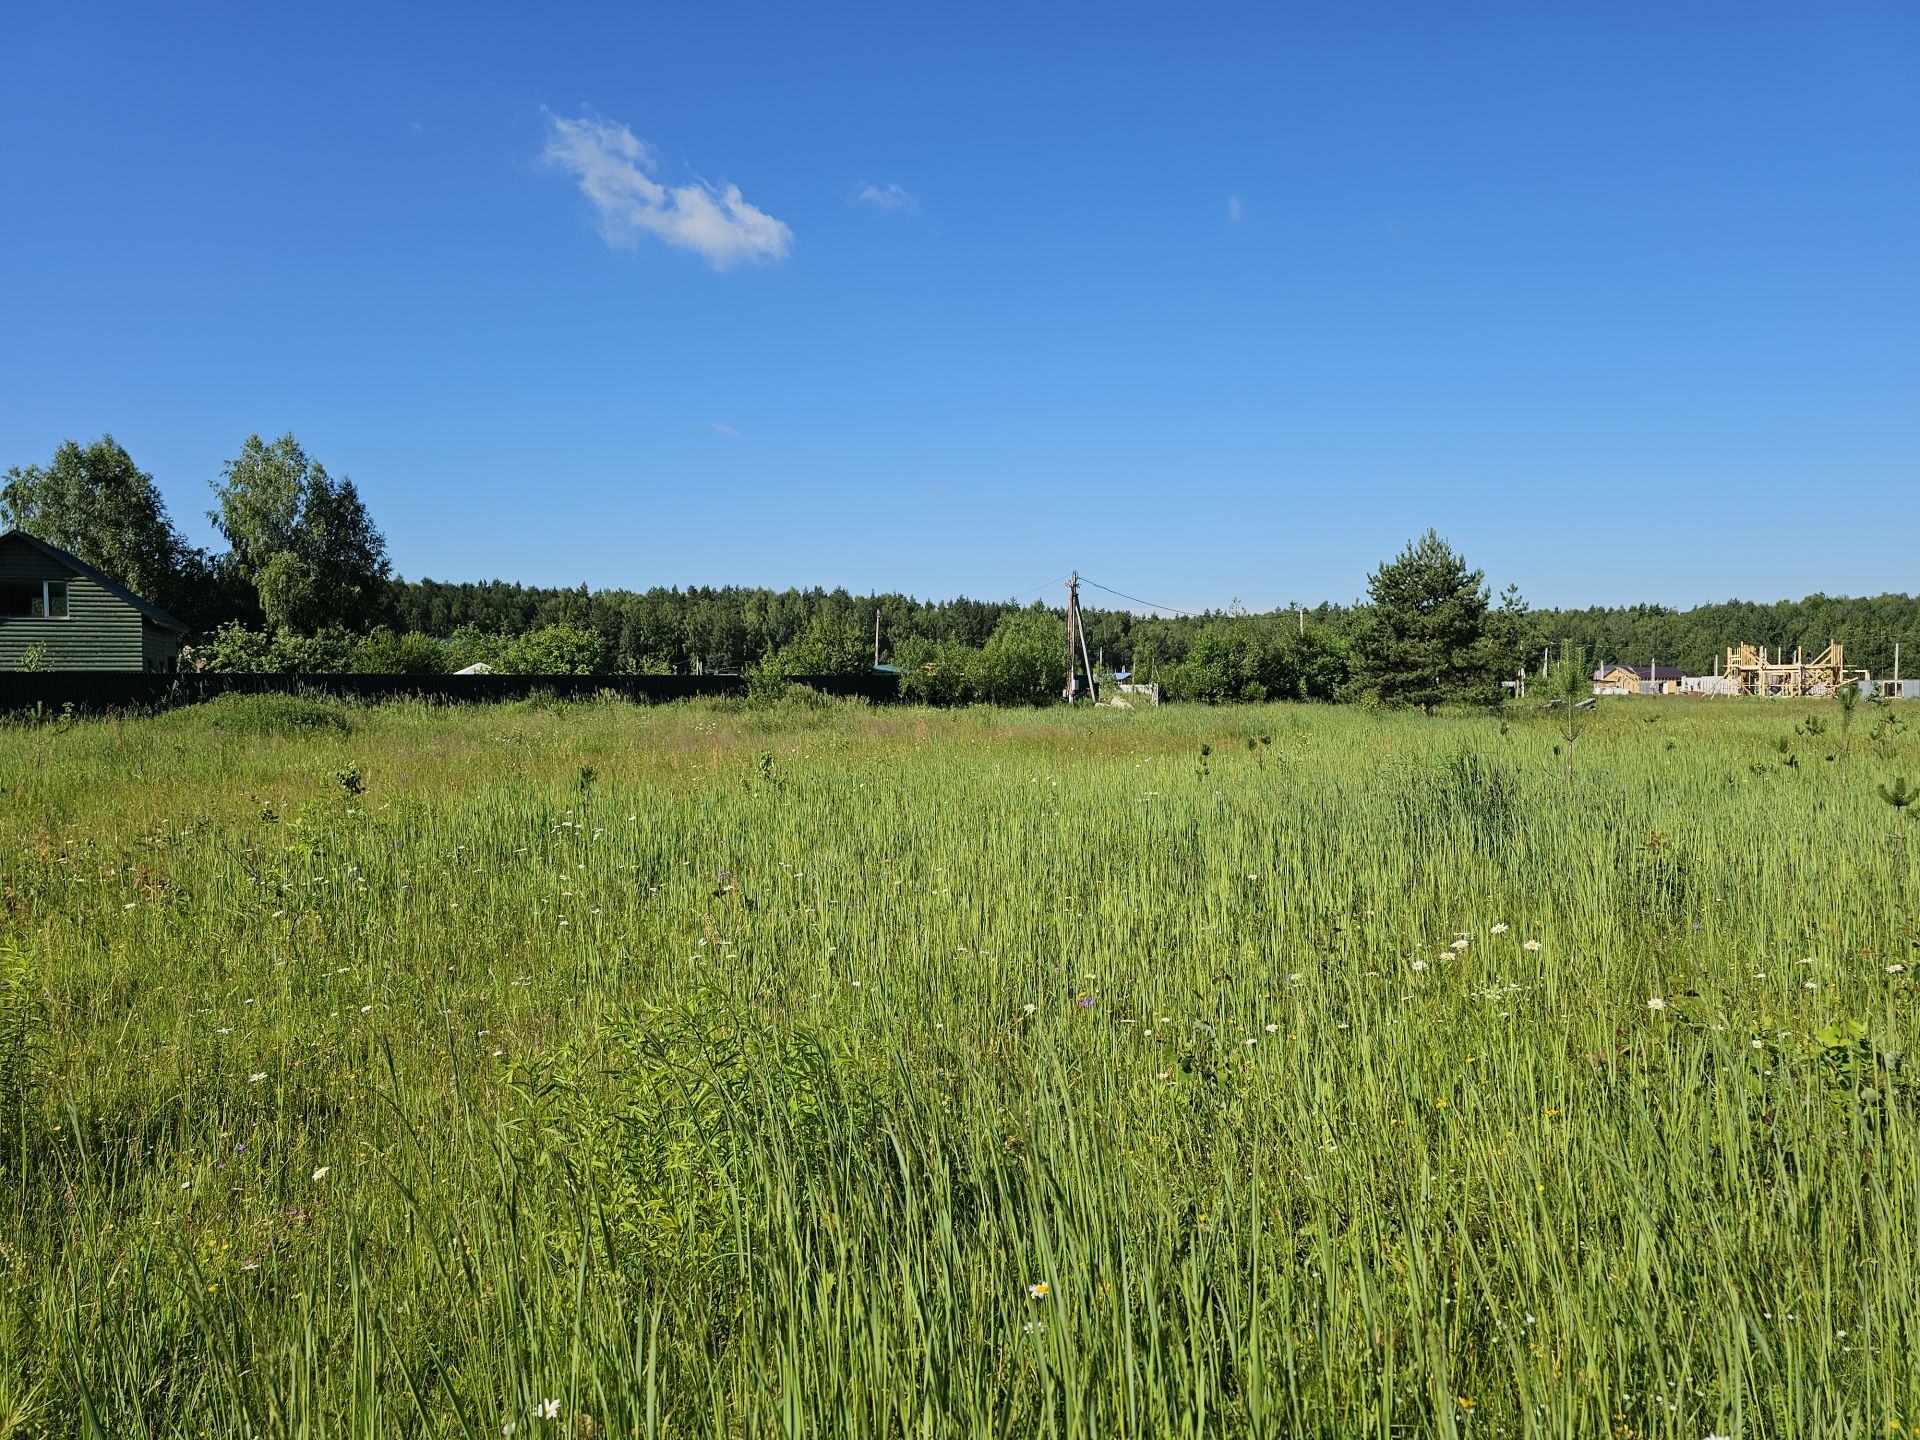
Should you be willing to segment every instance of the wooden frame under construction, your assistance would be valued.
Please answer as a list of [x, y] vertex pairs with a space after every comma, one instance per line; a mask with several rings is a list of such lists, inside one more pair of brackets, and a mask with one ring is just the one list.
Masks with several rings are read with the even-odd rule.
[[1802, 650], [1797, 647], [1792, 661], [1784, 661], [1778, 648], [1770, 661], [1766, 648], [1743, 643], [1727, 649], [1724, 670], [1729, 694], [1780, 698], [1834, 695], [1845, 683], [1854, 682], [1864, 687], [1872, 680], [1867, 670], [1846, 668], [1843, 644], [1831, 641], [1828, 647], [1812, 660], [1804, 660]]

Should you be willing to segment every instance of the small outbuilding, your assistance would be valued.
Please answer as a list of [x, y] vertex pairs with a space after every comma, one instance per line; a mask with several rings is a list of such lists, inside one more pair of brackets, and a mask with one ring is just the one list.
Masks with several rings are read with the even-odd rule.
[[1732, 682], [1728, 677], [1717, 674], [1700, 676], [1684, 676], [1681, 682], [1680, 693], [1691, 695], [1708, 695], [1729, 696], [1735, 693]]
[[1605, 666], [1594, 674], [1595, 693], [1618, 694], [1675, 694], [1680, 692], [1683, 676], [1678, 667], [1617, 665]]
[[17, 670], [30, 666], [51, 671], [106, 671], [167, 672], [175, 669], [190, 627], [67, 552], [19, 529], [0, 534], [0, 670]]

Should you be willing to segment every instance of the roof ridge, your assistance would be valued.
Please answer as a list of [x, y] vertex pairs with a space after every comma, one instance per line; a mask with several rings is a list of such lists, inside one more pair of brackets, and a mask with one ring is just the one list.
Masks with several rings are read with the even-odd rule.
[[0, 543], [17, 538], [26, 542], [49, 557], [73, 569], [76, 573], [101, 585], [114, 595], [130, 604], [155, 623], [183, 634], [191, 633], [191, 627], [74, 555], [23, 529], [15, 528], [0, 534]]

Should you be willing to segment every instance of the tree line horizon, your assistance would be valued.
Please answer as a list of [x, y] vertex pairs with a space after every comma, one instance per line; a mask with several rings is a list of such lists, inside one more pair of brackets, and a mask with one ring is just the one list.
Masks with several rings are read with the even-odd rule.
[[[1045, 701], [1065, 685], [1064, 607], [1041, 600], [925, 600], [895, 592], [727, 586], [586, 587], [399, 579], [384, 540], [350, 478], [335, 479], [288, 434], [269, 442], [253, 434], [221, 471], [210, 516], [228, 548], [218, 554], [190, 545], [174, 526], [156, 484], [109, 435], [89, 445], [65, 442], [47, 465], [15, 466], [0, 485], [0, 528], [19, 528], [64, 549], [195, 627], [194, 661], [214, 670], [439, 674], [477, 662], [525, 674], [761, 672], [769, 676], [847, 674], [872, 666], [877, 612], [881, 661], [900, 667], [907, 696], [937, 703]], [[1170, 697], [1205, 701], [1355, 699], [1422, 706], [1497, 697], [1500, 681], [1565, 653], [1596, 664], [1669, 665], [1708, 674], [1729, 644], [1816, 650], [1838, 639], [1852, 664], [1885, 676], [1900, 644], [1904, 672], [1920, 668], [1920, 597], [1895, 594], [1671, 607], [1654, 604], [1531, 609], [1512, 585], [1495, 602], [1483, 577], [1430, 529], [1368, 577], [1368, 599], [1254, 612], [1238, 607], [1168, 616], [1083, 605], [1088, 642], [1107, 668], [1161, 681]]]

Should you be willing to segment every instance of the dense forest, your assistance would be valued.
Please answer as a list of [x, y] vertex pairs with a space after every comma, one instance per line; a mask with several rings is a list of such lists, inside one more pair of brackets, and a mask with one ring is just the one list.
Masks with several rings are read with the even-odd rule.
[[[707, 673], [764, 670], [796, 675], [842, 674], [870, 667], [877, 660], [902, 668], [910, 694], [935, 702], [1056, 696], [1064, 677], [1064, 610], [1043, 600], [924, 600], [905, 595], [726, 587], [595, 589], [396, 579], [382, 536], [350, 479], [335, 479], [288, 434], [270, 443], [254, 435], [213, 482], [215, 524], [228, 549], [214, 554], [189, 545], [174, 527], [154, 482], [112, 438], [62, 445], [48, 464], [12, 468], [0, 486], [0, 528], [17, 526], [69, 551], [190, 622], [198, 632], [188, 663], [233, 671], [433, 673], [477, 662], [517, 673]], [[1367, 579], [1367, 600], [1273, 611], [1162, 615], [1088, 605], [1083, 620], [1097, 667], [1162, 681], [1173, 696], [1205, 700], [1366, 698], [1423, 705], [1497, 692], [1497, 680], [1563, 655], [1586, 664], [1659, 664], [1707, 674], [1727, 646], [1743, 642], [1811, 653], [1843, 641], [1849, 663], [1887, 677], [1900, 647], [1905, 675], [1920, 671], [1920, 599], [1904, 595], [1722, 603], [1681, 610], [1652, 605], [1532, 611], [1511, 587], [1494, 602], [1478, 572], [1431, 532]]]
[[[446, 637], [466, 626], [490, 633], [520, 634], [556, 624], [591, 628], [605, 639], [613, 668], [735, 669], [791, 644], [815, 618], [865, 634], [870, 653], [875, 612], [880, 613], [883, 660], [905, 639], [983, 645], [1003, 615], [1022, 608], [1012, 601], [925, 601], [898, 594], [858, 595], [842, 590], [777, 591], [738, 587], [634, 590], [532, 587], [499, 581], [476, 583], [394, 581], [388, 589], [391, 621], [398, 629]], [[1522, 647], [1537, 668], [1542, 650], [1569, 641], [1598, 663], [1675, 665], [1690, 673], [1709, 673], [1728, 645], [1743, 642], [1815, 652], [1834, 639], [1846, 644], [1849, 663], [1890, 675], [1895, 642], [1903, 645], [1903, 674], [1920, 673], [1920, 597], [1894, 594], [1859, 598], [1818, 596], [1767, 603], [1730, 601], [1683, 610], [1655, 605], [1528, 610]], [[1198, 635], [1224, 626], [1326, 631], [1343, 640], [1365, 607], [1329, 604], [1257, 614], [1224, 611], [1177, 617], [1151, 617], [1082, 603], [1090, 642], [1118, 669], [1184, 663]]]

